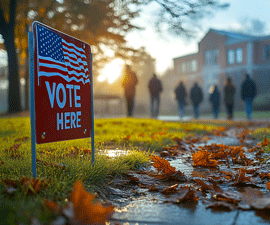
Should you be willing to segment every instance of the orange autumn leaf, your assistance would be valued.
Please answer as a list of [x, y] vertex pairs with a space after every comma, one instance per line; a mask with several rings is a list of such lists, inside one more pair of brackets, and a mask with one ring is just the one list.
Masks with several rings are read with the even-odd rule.
[[267, 189], [270, 190], [270, 182], [267, 182], [266, 185]]
[[105, 220], [109, 217], [112, 212], [114, 208], [113, 206], [105, 207], [100, 204], [101, 203], [93, 202], [95, 198], [93, 194], [87, 192], [79, 181], [76, 181], [74, 185], [74, 189], [72, 193], [71, 194], [70, 199], [73, 204], [75, 216], [75, 218], [79, 223], [84, 224], [88, 224], [105, 223]]
[[167, 174], [174, 173], [176, 172], [175, 167], [172, 167], [169, 162], [165, 159], [158, 156], [150, 156], [150, 157], [154, 162], [154, 164], [152, 164], [159, 172], [161, 171], [163, 173]]
[[59, 205], [55, 202], [48, 200], [45, 199], [43, 200], [46, 207], [52, 212], [54, 212], [59, 213], [60, 211], [61, 210]]
[[261, 144], [262, 147], [270, 145], [269, 144], [269, 142], [267, 138], [265, 137], [262, 143]]
[[193, 164], [193, 166], [198, 166], [213, 167], [217, 166], [218, 162], [215, 160], [211, 159], [211, 158], [210, 154], [206, 151], [205, 150], [201, 150], [197, 152], [192, 154]]

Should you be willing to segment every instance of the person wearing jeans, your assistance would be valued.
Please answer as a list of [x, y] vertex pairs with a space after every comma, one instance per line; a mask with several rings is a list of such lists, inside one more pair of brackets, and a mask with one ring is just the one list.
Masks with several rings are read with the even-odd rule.
[[229, 76], [226, 80], [224, 88], [224, 102], [226, 107], [227, 113], [227, 119], [231, 120], [232, 118], [233, 120], [233, 113], [234, 101], [235, 91], [235, 87], [230, 77]]
[[257, 93], [256, 86], [255, 82], [252, 80], [248, 74], [246, 74], [246, 78], [244, 81], [241, 86], [241, 97], [243, 101], [244, 101], [246, 105], [246, 110], [247, 118], [249, 121], [252, 117], [252, 103]]
[[134, 104], [135, 92], [135, 88], [138, 83], [138, 80], [136, 74], [132, 71], [130, 66], [129, 65], [125, 65], [123, 72], [124, 78], [122, 82], [122, 86], [124, 87], [125, 96], [127, 105], [127, 115], [128, 117], [132, 117], [133, 116]]
[[249, 121], [252, 117], [252, 105], [253, 99], [251, 98], [246, 98], [245, 100], [246, 108], [247, 118]]
[[213, 111], [214, 119], [217, 119], [218, 118], [220, 102], [220, 93], [218, 89], [217, 85], [212, 85], [209, 91], [210, 92], [210, 96], [209, 99], [212, 105]]
[[160, 99], [160, 94], [163, 90], [162, 84], [160, 80], [157, 78], [156, 74], [153, 74], [153, 76], [150, 80], [148, 84], [148, 88], [150, 93], [150, 99], [151, 117], [153, 118], [157, 118], [159, 113]]
[[183, 82], [181, 81], [175, 89], [175, 97], [178, 104], [179, 114], [179, 118], [182, 119], [183, 119], [184, 113], [184, 108], [186, 104], [186, 97], [187, 95], [185, 87]]
[[157, 117], [159, 113], [160, 97], [161, 96], [155, 96], [151, 95], [150, 99], [151, 97], [150, 103], [152, 104], [150, 105], [151, 111], [151, 117], [153, 118], [157, 118]]
[[195, 82], [191, 90], [191, 92], [190, 97], [193, 104], [194, 111], [194, 115], [197, 120], [199, 117], [199, 106], [202, 101], [203, 101], [203, 93], [197, 82]]

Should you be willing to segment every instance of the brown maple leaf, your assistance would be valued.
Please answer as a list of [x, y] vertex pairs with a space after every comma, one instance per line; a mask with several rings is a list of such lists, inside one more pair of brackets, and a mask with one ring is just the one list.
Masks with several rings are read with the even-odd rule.
[[164, 158], [162, 158], [158, 156], [150, 156], [150, 157], [154, 162], [154, 164], [152, 164], [159, 172], [161, 171], [163, 173], [167, 174], [174, 173], [176, 172], [175, 167], [172, 167], [168, 161]]
[[160, 192], [165, 195], [171, 194], [177, 192], [177, 190], [178, 184], [174, 184], [176, 185], [173, 185], [169, 187], [168, 187]]
[[113, 206], [105, 207], [100, 204], [101, 203], [93, 202], [95, 198], [93, 194], [87, 192], [79, 181], [76, 181], [74, 185], [74, 189], [72, 193], [71, 194], [70, 199], [73, 204], [75, 219], [80, 224], [91, 224], [102, 223], [104, 224], [106, 219], [108, 219], [114, 208]]
[[197, 179], [193, 180], [199, 185], [200, 185], [203, 192], [210, 190], [214, 190], [214, 187], [211, 185], [206, 184], [203, 180]]
[[197, 152], [192, 154], [193, 164], [193, 166], [198, 166], [213, 167], [217, 166], [218, 162], [215, 160], [211, 159], [210, 155], [207, 151], [203, 150], [201, 150]]
[[261, 210], [264, 209], [270, 209], [270, 201], [269, 194], [264, 194], [260, 191], [253, 188], [245, 188], [245, 192], [243, 193], [242, 198], [246, 204], [248, 204], [250, 207]]
[[187, 187], [181, 187], [179, 191], [178, 190], [176, 197], [175, 195], [168, 200], [167, 202], [176, 204], [188, 202], [191, 203], [197, 203], [197, 202], [199, 198], [196, 196], [195, 195], [196, 191], [193, 188], [189, 187], [185, 186]]
[[249, 182], [250, 181], [250, 177], [246, 177], [246, 170], [244, 168], [240, 168], [238, 172], [235, 177], [235, 185], [240, 184], [238, 183], [242, 183]]

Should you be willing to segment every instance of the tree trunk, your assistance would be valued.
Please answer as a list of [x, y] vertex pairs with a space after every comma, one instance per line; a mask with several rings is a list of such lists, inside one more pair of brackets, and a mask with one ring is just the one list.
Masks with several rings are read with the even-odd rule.
[[12, 113], [13, 112], [18, 112], [22, 111], [21, 105], [20, 86], [19, 74], [18, 65], [18, 60], [14, 39], [14, 33], [15, 32], [10, 29], [8, 30], [9, 35], [3, 35], [3, 36], [5, 43], [5, 47], [7, 52], [8, 60], [8, 69], [9, 73], [8, 78], [9, 83], [8, 100], [8, 112]]

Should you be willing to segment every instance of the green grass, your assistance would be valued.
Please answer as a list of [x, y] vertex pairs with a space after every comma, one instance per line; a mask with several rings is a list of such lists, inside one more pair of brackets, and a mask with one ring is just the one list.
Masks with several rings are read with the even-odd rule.
[[[31, 177], [31, 140], [30, 119], [26, 117], [21, 118], [6, 118], [0, 119], [0, 138], [1, 142], [0, 157], [0, 199], [2, 204], [1, 211], [6, 209], [8, 213], [4, 213], [6, 219], [20, 221], [27, 221], [23, 224], [29, 224], [29, 219], [33, 210], [38, 216], [40, 220], [43, 216], [47, 220], [49, 220], [43, 212], [42, 199], [44, 198], [64, 204], [69, 195], [75, 180], [81, 180], [84, 184], [86, 189], [91, 192], [97, 192], [102, 194], [102, 190], [114, 177], [121, 176], [130, 170], [136, 170], [143, 166], [148, 165], [150, 160], [149, 156], [150, 152], [159, 151], [165, 147], [174, 144], [173, 137], [185, 138], [199, 134], [208, 133], [217, 126], [213, 125], [207, 125], [195, 123], [167, 123], [160, 121], [148, 119], [99, 119], [95, 120], [95, 145], [96, 153], [94, 166], [92, 165], [90, 152], [91, 146], [91, 138], [36, 145], [37, 160], [37, 178], [43, 180], [50, 180], [48, 187], [40, 192], [37, 196], [28, 196], [22, 191], [18, 191], [11, 197], [5, 193], [5, 189], [2, 179], [7, 179], [18, 180], [24, 177]], [[106, 149], [118, 149], [127, 150], [127, 154], [111, 157], [105, 156]]]
[[[37, 161], [37, 170], [38, 178], [43, 179], [51, 178], [54, 185], [46, 191], [46, 197], [64, 195], [70, 190], [71, 185], [76, 179], [80, 179], [90, 185], [94, 184], [96, 185], [111, 175], [119, 175], [130, 169], [134, 169], [149, 162], [148, 151], [160, 151], [165, 147], [173, 144], [173, 137], [186, 138], [197, 134], [210, 132], [216, 126], [191, 123], [167, 123], [160, 121], [148, 119], [99, 119], [95, 121], [95, 138], [96, 160], [94, 167], [91, 163], [91, 156], [90, 152], [91, 146], [91, 142], [90, 138], [37, 145], [36, 149], [37, 153], [37, 159], [42, 161]], [[0, 138], [1, 142], [0, 161], [5, 163], [0, 165], [1, 178], [19, 179], [23, 176], [31, 177], [31, 144], [30, 119], [26, 117], [16, 118], [0, 119]], [[128, 154], [118, 157], [110, 158], [103, 154], [105, 149], [116, 149], [131, 150]], [[65, 165], [64, 171], [60, 165]]]
[[[257, 138], [261, 141], [263, 141], [265, 137], [266, 138], [267, 138], [270, 143], [270, 127], [265, 127], [267, 128], [259, 128], [254, 131], [253, 136]], [[264, 149], [264, 151], [269, 152], [270, 152], [270, 146], [265, 146]]]
[[[270, 112], [268, 111], [253, 111], [252, 116], [255, 119], [269, 119]], [[244, 119], [245, 121], [246, 117], [246, 112], [244, 111], [235, 111], [234, 114], [234, 119]], [[213, 114], [212, 113], [208, 113], [206, 114], [202, 114], [202, 119], [206, 117], [209, 118], [213, 118]], [[222, 112], [219, 114], [219, 118], [226, 118], [227, 116], [228, 115], [224, 112]]]

